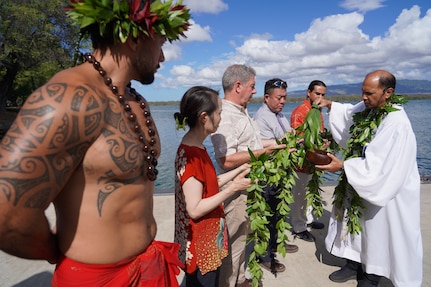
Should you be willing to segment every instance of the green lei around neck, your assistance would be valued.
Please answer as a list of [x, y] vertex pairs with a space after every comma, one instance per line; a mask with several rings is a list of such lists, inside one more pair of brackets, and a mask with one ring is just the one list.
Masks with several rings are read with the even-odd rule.
[[[392, 105], [401, 105], [407, 102], [404, 96], [393, 94], [387, 101], [383, 107], [373, 110], [367, 109], [353, 115], [353, 123], [348, 132], [352, 135], [347, 142], [347, 148], [343, 150], [343, 156], [344, 160], [361, 157], [365, 145], [371, 141], [377, 129], [383, 120], [389, 113], [400, 110]], [[343, 169], [339, 178], [339, 182], [334, 191], [334, 199], [333, 204], [338, 210], [344, 212], [344, 214], [337, 213], [337, 219], [341, 221], [346, 221], [348, 232], [352, 234], [359, 234], [362, 230], [359, 220], [362, 216], [361, 209], [365, 208], [362, 200], [352, 186], [348, 183], [346, 174]]]
[[137, 38], [139, 32], [152, 37], [156, 34], [163, 35], [171, 42], [178, 39], [180, 35], [184, 37], [184, 33], [190, 26], [189, 20], [191, 16], [189, 10], [183, 5], [181, 0], [177, 3], [172, 5], [172, 0], [166, 2], [145, 0], [70, 0], [71, 5], [66, 8], [66, 12], [71, 19], [82, 29], [94, 24], [99, 26], [100, 35], [105, 37], [111, 33], [115, 41], [120, 41], [124, 44], [129, 36]]

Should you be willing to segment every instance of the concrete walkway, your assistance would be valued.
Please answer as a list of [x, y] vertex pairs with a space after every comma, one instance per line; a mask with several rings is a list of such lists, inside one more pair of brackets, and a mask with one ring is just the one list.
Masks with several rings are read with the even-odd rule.
[[[299, 246], [299, 252], [291, 254], [287, 254], [285, 258], [279, 256], [279, 260], [286, 265], [287, 269], [276, 277], [264, 269], [263, 287], [287, 286], [298, 287], [341, 287], [356, 286], [356, 281], [349, 281], [345, 283], [333, 283], [328, 279], [328, 275], [343, 265], [344, 261], [329, 254], [324, 248], [324, 239], [327, 229], [310, 231], [316, 238], [316, 242], [312, 243], [294, 239], [293, 243]], [[25, 260], [10, 256], [0, 251], [0, 287], [49, 287], [54, 266], [42, 261]], [[431, 286], [431, 217], [429, 211], [431, 207], [431, 184], [421, 184], [421, 196], [422, 232], [424, 251], [424, 272], [423, 286]], [[158, 234], [156, 239], [166, 241], [172, 241], [174, 230], [174, 195], [156, 195], [155, 199], [154, 214], [158, 224]], [[334, 186], [323, 187], [324, 191], [325, 211], [323, 217], [318, 221], [328, 224], [331, 207], [331, 198]], [[380, 287], [393, 287], [389, 280], [382, 280]], [[51, 208], [47, 212], [49, 217], [53, 219], [53, 212]], [[183, 274], [178, 277], [179, 282], [182, 282]]]

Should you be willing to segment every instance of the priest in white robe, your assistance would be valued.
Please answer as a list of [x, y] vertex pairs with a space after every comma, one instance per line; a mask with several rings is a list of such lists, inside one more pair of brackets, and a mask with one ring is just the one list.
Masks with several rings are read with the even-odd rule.
[[[359, 235], [347, 238], [360, 237], [352, 246], [351, 241], [343, 241], [338, 228], [333, 228], [327, 236], [327, 242], [331, 237], [333, 241], [329, 246], [342, 246], [333, 250], [339, 256], [344, 254], [359, 254], [359, 259], [364, 269], [364, 278], [358, 281], [358, 287], [377, 286], [381, 276], [389, 278], [396, 287], [420, 287], [422, 283], [423, 269], [423, 253], [420, 220], [420, 179], [416, 159], [416, 139], [409, 120], [402, 106], [396, 105], [397, 111], [389, 112], [383, 119], [380, 125], [375, 129], [371, 140], [364, 148], [361, 157], [350, 158], [344, 162], [331, 155], [332, 161], [329, 165], [315, 167], [324, 170], [334, 172], [344, 168], [348, 182], [360, 196], [365, 206], [361, 220], [362, 231]], [[395, 90], [395, 77], [387, 71], [378, 70], [368, 74], [365, 78], [362, 87], [362, 102], [355, 105], [336, 103], [323, 99], [318, 106], [327, 106], [330, 112], [329, 121], [330, 128], [334, 138], [339, 144], [344, 145], [350, 136], [349, 129], [353, 122], [351, 117], [355, 112], [367, 109], [376, 109], [384, 106]], [[331, 232], [337, 232], [336, 236]]]

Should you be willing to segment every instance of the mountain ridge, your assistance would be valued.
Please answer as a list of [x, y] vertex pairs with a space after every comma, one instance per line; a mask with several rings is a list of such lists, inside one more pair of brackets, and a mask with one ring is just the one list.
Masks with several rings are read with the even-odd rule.
[[[397, 84], [396, 86], [395, 93], [400, 94], [431, 94], [431, 81], [427, 80], [397, 80]], [[360, 83], [331, 85], [327, 85], [327, 91], [326, 96], [337, 96], [356, 95], [360, 95], [361, 93], [362, 82]], [[288, 91], [288, 97], [304, 97], [306, 94], [306, 90]]]

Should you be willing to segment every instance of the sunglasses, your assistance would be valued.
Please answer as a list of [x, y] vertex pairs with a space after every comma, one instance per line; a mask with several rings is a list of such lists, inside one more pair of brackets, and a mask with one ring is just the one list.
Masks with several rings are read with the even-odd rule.
[[287, 83], [283, 81], [279, 80], [277, 81], [276, 81], [273, 83], [272, 83], [270, 87], [280, 87], [284, 89], [288, 88], [287, 87]]

